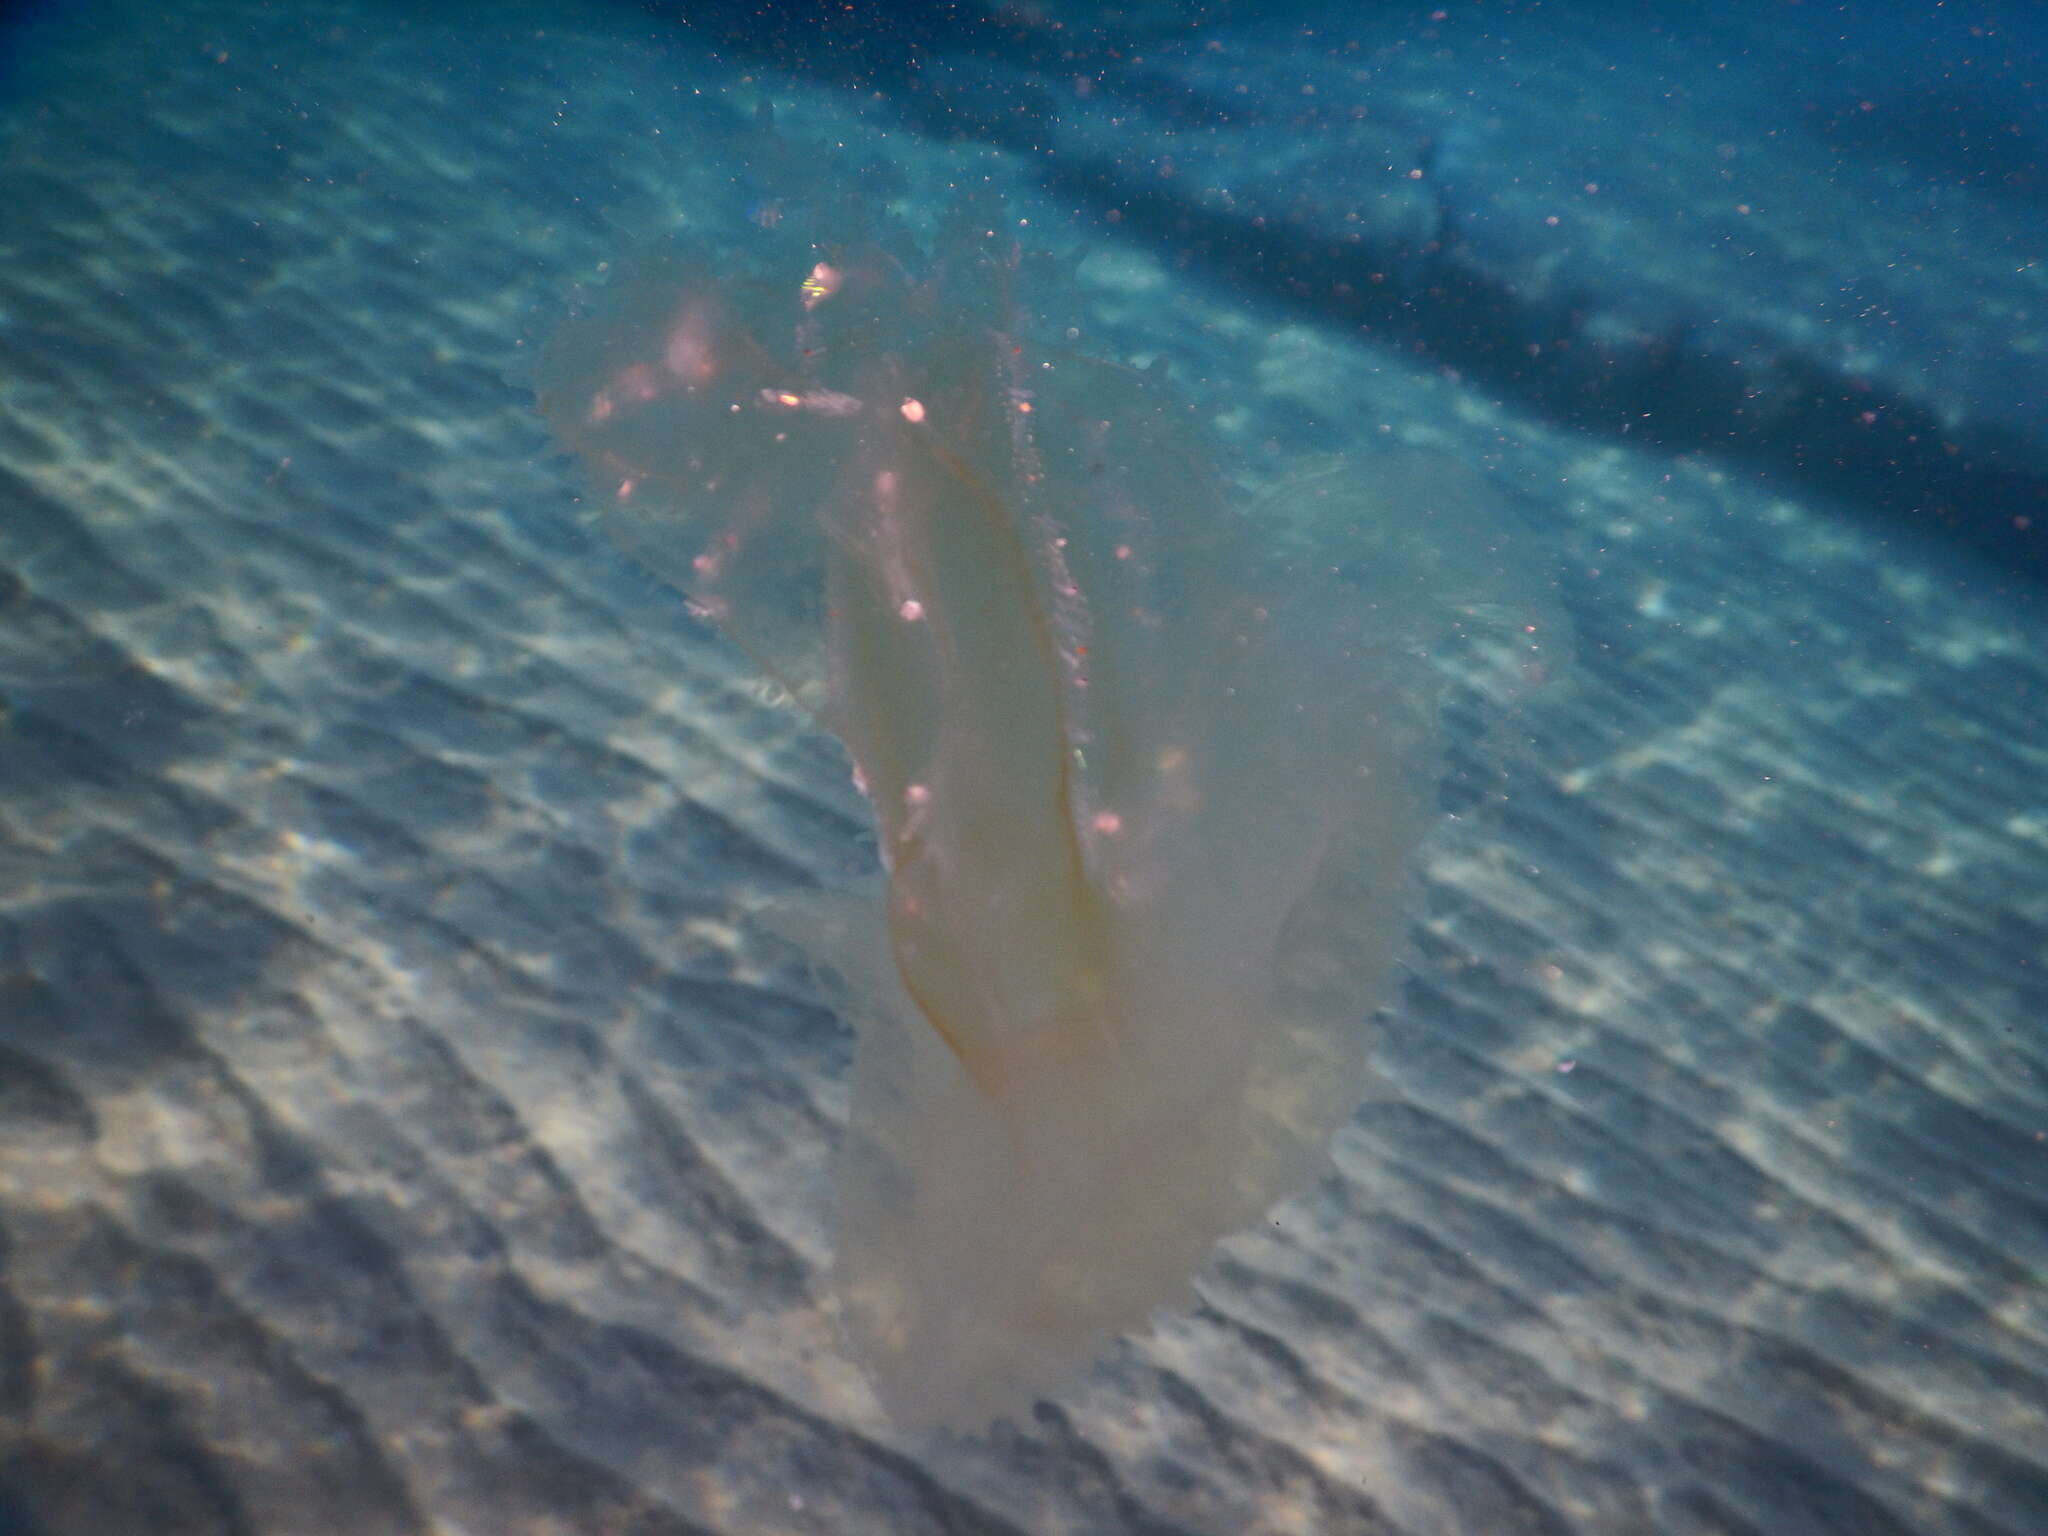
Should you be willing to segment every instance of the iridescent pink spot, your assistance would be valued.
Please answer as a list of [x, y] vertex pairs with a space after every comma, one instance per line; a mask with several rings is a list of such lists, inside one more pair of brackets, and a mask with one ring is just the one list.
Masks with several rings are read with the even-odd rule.
[[659, 397], [661, 390], [659, 381], [653, 369], [645, 364], [633, 364], [621, 370], [615, 379], [613, 393], [632, 403], [645, 404]]
[[922, 402], [915, 399], [906, 398], [899, 408], [904, 419], [912, 423], [922, 423], [926, 418], [926, 411]]
[[827, 263], [817, 263], [801, 286], [803, 307], [807, 310], [813, 309], [838, 290], [841, 280], [839, 272]]
[[932, 796], [929, 787], [921, 783], [913, 783], [905, 787], [904, 798], [906, 805], [915, 808], [921, 808], [930, 804]]
[[1104, 810], [1096, 813], [1092, 819], [1093, 829], [1099, 834], [1107, 836], [1115, 835], [1121, 831], [1122, 824], [1120, 815], [1114, 811]]
[[903, 600], [898, 609], [899, 617], [906, 622], [917, 622], [923, 619], [925, 610], [921, 602], [913, 598]]

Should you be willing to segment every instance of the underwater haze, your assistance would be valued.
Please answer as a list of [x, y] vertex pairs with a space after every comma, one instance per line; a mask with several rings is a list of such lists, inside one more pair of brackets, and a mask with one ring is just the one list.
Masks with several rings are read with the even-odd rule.
[[2048, 1528], [2048, 109], [2048, 16], [1995, 3], [1083, 4], [102, 2], [15, 8], [0, 32], [0, 1527], [35, 1536], [219, 1533], [1308, 1533], [2035, 1533]]

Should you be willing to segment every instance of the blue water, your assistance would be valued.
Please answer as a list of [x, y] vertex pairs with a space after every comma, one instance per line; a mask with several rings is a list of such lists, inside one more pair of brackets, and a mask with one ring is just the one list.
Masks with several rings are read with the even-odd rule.
[[[8, 15], [0, 97], [0, 1530], [47, 1533], [370, 1531], [2032, 1532], [2048, 1528], [2048, 801], [2040, 606], [2048, 521], [2041, 12], [2030, 6], [1899, 4], [959, 7], [450, 4], [47, 4]], [[1475, 598], [1453, 636], [1386, 641], [1441, 702], [1442, 754], [1412, 888], [1335, 869], [1304, 904], [1285, 984], [1335, 1009], [1364, 1098], [1282, 1199], [988, 1432], [951, 1437], [893, 1421], [846, 1340], [840, 1159], [853, 1127], [860, 987], [818, 979], [789, 911], [874, 885], [885, 848], [841, 745], [783, 694], [828, 677], [715, 607], [688, 521], [616, 515], [634, 460], [574, 463], [535, 404], [549, 341], [650, 250], [688, 251], [704, 293], [786, 316], [762, 344], [819, 420], [879, 382], [849, 357], [916, 359], [940, 422], [1012, 356], [1104, 382], [1096, 394], [1010, 377], [1047, 416], [986, 450], [1018, 528], [1033, 530], [1029, 445], [1095, 510], [1185, 554], [1223, 517], [1244, 579], [1205, 586], [1212, 626], [1274, 583], [1405, 613], [1388, 571], [1440, 585], [1487, 561], [1573, 635], [1534, 659], [1495, 637], [1519, 600]], [[1274, 814], [1335, 803], [1287, 765], [1355, 725], [1357, 673], [1306, 648], [1301, 731], [1230, 742], [1226, 803]], [[872, 553], [888, 533], [832, 490], [765, 607], [807, 636], [849, 600], [803, 586], [835, 535]], [[857, 254], [904, 296], [887, 333], [808, 326], [801, 285]], [[966, 1257], [952, 1316], [1059, 1292]], [[1488, 520], [1416, 539], [1416, 503], [1472, 484]], [[1382, 1012], [1358, 924], [1388, 913], [1405, 958]], [[1137, 1234], [1169, 1184], [1126, 1150], [1112, 1169]], [[1399, 507], [1270, 494], [1329, 476], [1402, 491]], [[1171, 428], [1106, 428], [1126, 367]], [[646, 462], [714, 479], [687, 429]], [[1277, 843], [1241, 833], [1237, 882], [1256, 891]], [[995, 1252], [1043, 1213], [977, 1209]], [[691, 289], [635, 325], [688, 337]], [[1048, 602], [1049, 667], [1087, 626]], [[721, 532], [788, 518], [787, 499], [733, 512]], [[1046, 846], [1005, 821], [1007, 870]], [[932, 363], [952, 337], [984, 371]], [[1347, 810], [1330, 847], [1375, 834]]]

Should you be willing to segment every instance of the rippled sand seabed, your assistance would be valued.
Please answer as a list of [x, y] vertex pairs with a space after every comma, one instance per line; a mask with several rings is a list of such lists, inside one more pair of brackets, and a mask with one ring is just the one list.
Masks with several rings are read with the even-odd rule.
[[726, 158], [764, 95], [790, 137], [894, 159], [911, 208], [971, 164], [1052, 229], [1065, 211], [995, 151], [936, 147], [843, 99], [608, 25], [603, 12], [518, 12], [468, 33], [445, 16], [223, 6], [116, 19], [58, 50], [0, 106], [0, 1460], [0, 1527], [69, 1536], [218, 1532], [1237, 1532], [2036, 1532], [2048, 1528], [2048, 684], [2038, 599], [1754, 474], [1561, 433], [1445, 373], [1241, 302], [1150, 248], [1095, 234], [1074, 322], [1105, 355], [1160, 355], [1253, 467], [1390, 438], [1486, 459], [1554, 537], [1581, 660], [1515, 719], [1504, 768], [1467, 757], [1428, 853], [1412, 984], [1373, 1038], [1382, 1087], [1337, 1137], [1331, 1174], [1218, 1252], [1184, 1311], [990, 1438], [955, 1443], [893, 1431], [840, 1353], [823, 1306], [830, 1158], [844, 1118], [850, 1035], [754, 914], [776, 894], [860, 870], [866, 817], [834, 747], [764, 700], [744, 665], [579, 520], [579, 486], [518, 383], [528, 349], [630, 231], [749, 206]]

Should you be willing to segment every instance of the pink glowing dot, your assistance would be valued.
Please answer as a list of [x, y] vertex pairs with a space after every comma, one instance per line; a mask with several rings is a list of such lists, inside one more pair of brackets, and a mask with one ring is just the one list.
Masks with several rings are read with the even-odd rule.
[[924, 618], [924, 608], [921, 602], [913, 598], [904, 600], [900, 605], [898, 610], [900, 618], [907, 622], [916, 622]]
[[899, 408], [904, 419], [912, 423], [922, 423], [926, 418], [926, 410], [922, 402], [913, 398], [906, 398]]
[[1130, 546], [1126, 544], [1119, 544], [1114, 551], [1115, 558], [1120, 561], [1129, 559], [1133, 553]]
[[1098, 833], [1107, 836], [1119, 833], [1122, 825], [1120, 815], [1112, 811], [1104, 810], [1096, 813], [1092, 820], [1093, 829]]
[[929, 805], [932, 797], [929, 787], [921, 783], [913, 783], [905, 787], [904, 800], [908, 806], [919, 808]]

